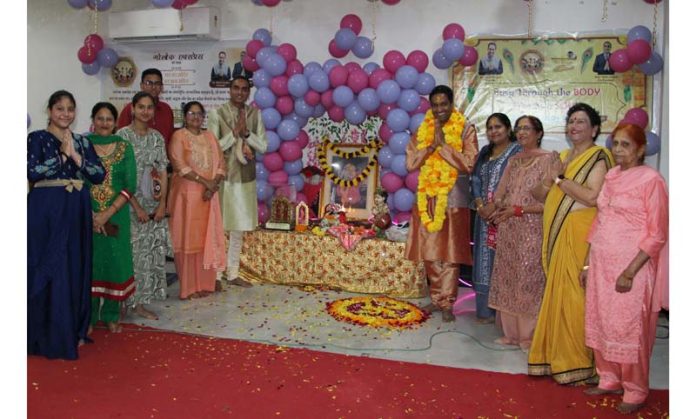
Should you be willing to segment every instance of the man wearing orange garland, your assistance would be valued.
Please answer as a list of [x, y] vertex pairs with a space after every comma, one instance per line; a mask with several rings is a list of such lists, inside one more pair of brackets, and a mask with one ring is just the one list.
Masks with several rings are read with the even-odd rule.
[[408, 144], [406, 152], [408, 171], [420, 170], [416, 200], [417, 205], [413, 207], [406, 249], [406, 258], [415, 261], [423, 261], [430, 284], [431, 303], [421, 309], [426, 312], [442, 311], [442, 322], [454, 321], [452, 307], [457, 297], [460, 264], [471, 264], [469, 204], [471, 200], [468, 175], [472, 172], [478, 150], [478, 145], [475, 127], [460, 113], [454, 109], [452, 89], [444, 85], [434, 87], [429, 96], [431, 107], [419, 128]]

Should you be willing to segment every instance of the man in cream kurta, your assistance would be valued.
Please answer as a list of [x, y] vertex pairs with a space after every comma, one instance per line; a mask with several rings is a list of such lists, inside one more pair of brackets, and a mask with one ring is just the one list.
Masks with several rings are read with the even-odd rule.
[[226, 160], [228, 171], [220, 190], [220, 196], [224, 229], [230, 232], [227, 266], [227, 279], [230, 284], [248, 287], [252, 285], [239, 277], [239, 265], [243, 234], [244, 231], [253, 231], [258, 224], [255, 162], [254, 152], [265, 153], [268, 143], [260, 111], [245, 104], [250, 94], [250, 84], [248, 79], [242, 76], [233, 77], [230, 88], [230, 101], [208, 115], [208, 129], [218, 138]]

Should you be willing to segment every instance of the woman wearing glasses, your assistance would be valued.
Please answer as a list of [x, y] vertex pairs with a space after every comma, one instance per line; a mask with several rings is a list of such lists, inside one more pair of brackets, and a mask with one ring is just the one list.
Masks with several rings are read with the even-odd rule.
[[135, 155], [138, 187], [131, 199], [131, 238], [136, 289], [134, 296], [128, 300], [128, 307], [134, 307], [136, 315], [147, 319], [158, 320], [157, 315], [144, 307], [148, 304], [154, 299], [164, 300], [167, 296], [166, 291], [165, 259], [168, 229], [165, 221], [167, 178], [166, 168], [168, 163], [163, 136], [148, 125], [154, 115], [155, 103], [153, 96], [146, 92], [139, 92], [132, 98], [133, 121], [130, 125], [119, 130], [116, 134], [131, 143]]
[[476, 311], [477, 321], [482, 324], [495, 322], [495, 311], [488, 307], [489, 287], [496, 249], [497, 228], [491, 218], [495, 210], [493, 197], [504, 170], [510, 157], [519, 152], [521, 148], [515, 141], [510, 120], [504, 113], [494, 113], [486, 119], [486, 135], [489, 143], [481, 149], [475, 164], [471, 180], [472, 193], [476, 207], [476, 214], [474, 228], [473, 288], [476, 294]]
[[496, 209], [491, 218], [492, 222], [498, 226], [497, 250], [492, 274], [489, 298], [489, 306], [497, 311], [500, 317], [504, 336], [496, 340], [496, 344], [517, 345], [524, 351], [528, 351], [532, 338], [544, 289], [545, 280], [541, 262], [542, 230], [542, 216], [544, 204], [533, 197], [531, 192], [532, 188], [542, 181], [548, 171], [552, 154], [539, 148], [544, 134], [543, 125], [536, 116], [521, 116], [515, 123], [515, 131], [518, 144], [522, 147], [522, 151], [511, 157], [496, 191], [494, 201]]
[[168, 209], [171, 216], [169, 223], [174, 251], [174, 258], [180, 284], [180, 299], [204, 297], [215, 291], [216, 274], [226, 269], [226, 250], [219, 197], [217, 193], [220, 182], [224, 179], [226, 172], [225, 162], [218, 141], [210, 131], [203, 130], [202, 126], [205, 115], [203, 105], [195, 100], [184, 105], [183, 109], [185, 120], [184, 128], [177, 130], [172, 137], [169, 150], [173, 168], [172, 183], [168, 205]]
[[92, 312], [91, 326], [101, 320], [105, 322], [110, 332], [115, 333], [122, 331], [119, 322], [121, 312], [120, 304], [131, 296], [135, 289], [130, 230], [131, 225], [128, 207], [130, 199], [136, 189], [136, 165], [134, 152], [130, 143], [118, 136], [113, 134], [117, 118], [117, 110], [110, 102], [99, 102], [92, 108], [92, 118], [94, 130], [88, 137], [108, 175], [102, 184], [90, 184], [90, 189], [93, 214], [93, 230]]

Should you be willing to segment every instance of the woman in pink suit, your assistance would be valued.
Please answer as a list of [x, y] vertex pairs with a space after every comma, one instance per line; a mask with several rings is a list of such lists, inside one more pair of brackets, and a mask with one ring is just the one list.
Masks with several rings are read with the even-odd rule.
[[211, 132], [202, 130], [202, 125], [205, 115], [202, 104], [196, 101], [187, 103], [184, 107], [185, 127], [174, 132], [169, 147], [170, 157], [174, 170], [168, 204], [170, 214], [169, 225], [174, 251], [175, 264], [180, 283], [180, 299], [203, 297], [214, 291], [217, 272], [223, 272], [226, 266], [226, 251], [219, 199], [217, 192], [220, 183], [225, 175], [225, 163], [218, 141]]
[[580, 276], [581, 285], [586, 285], [585, 333], [587, 346], [593, 348], [596, 367], [600, 380], [598, 386], [585, 391], [587, 395], [623, 394], [623, 400], [616, 408], [622, 413], [633, 413], [642, 407], [649, 391], [649, 362], [654, 342], [658, 315], [662, 307], [667, 308], [667, 271], [668, 199], [666, 183], [658, 171], [643, 164], [647, 137], [642, 129], [634, 125], [621, 124], [614, 130], [612, 151], [617, 165], [608, 172], [597, 200], [598, 212], [588, 237], [591, 248]]

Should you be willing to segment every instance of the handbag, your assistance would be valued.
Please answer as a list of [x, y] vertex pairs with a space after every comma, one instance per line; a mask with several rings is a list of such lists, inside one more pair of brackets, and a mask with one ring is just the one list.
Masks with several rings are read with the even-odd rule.
[[143, 175], [140, 181], [139, 188], [144, 198], [157, 201], [161, 200], [162, 190], [162, 185], [159, 171], [158, 171], [154, 165], [148, 170], [147, 168], [143, 173]]

